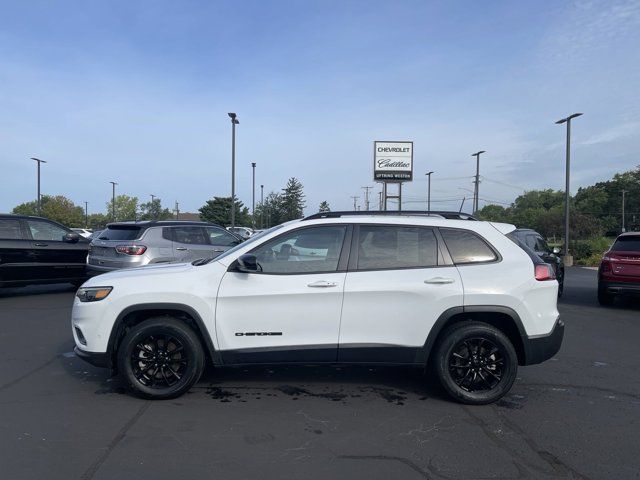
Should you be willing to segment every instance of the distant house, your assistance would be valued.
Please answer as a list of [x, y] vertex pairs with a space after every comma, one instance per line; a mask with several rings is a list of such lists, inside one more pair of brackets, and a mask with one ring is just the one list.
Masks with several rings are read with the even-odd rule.
[[[178, 218], [178, 220], [193, 221], [201, 221], [200, 215], [199, 213], [181, 212], [180, 211]], [[176, 218], [174, 212], [174, 219]]]

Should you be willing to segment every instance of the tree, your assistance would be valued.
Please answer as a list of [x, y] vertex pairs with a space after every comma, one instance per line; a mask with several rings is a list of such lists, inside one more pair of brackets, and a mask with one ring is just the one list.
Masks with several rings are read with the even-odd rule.
[[112, 209], [113, 201], [109, 201], [107, 204], [107, 217], [109, 217], [110, 221], [134, 221], [138, 219], [137, 215], [138, 207], [138, 197], [131, 197], [127, 195], [119, 195], [115, 197], [115, 219], [113, 218]]
[[295, 177], [291, 177], [287, 182], [286, 186], [283, 188], [282, 199], [282, 210], [284, 218], [283, 221], [287, 221], [300, 218], [303, 216], [303, 210], [305, 206], [303, 186]]
[[[216, 197], [206, 202], [199, 210], [200, 216], [203, 220], [219, 224], [225, 227], [231, 225], [231, 197]], [[248, 208], [244, 206], [242, 202], [236, 199], [235, 202], [235, 217], [236, 225], [243, 226], [251, 226], [251, 217]]]
[[263, 227], [266, 228], [279, 224], [286, 221], [285, 218], [283, 206], [283, 196], [275, 192], [270, 192], [265, 198], [263, 204], [259, 204], [256, 209], [256, 218], [264, 218], [264, 223]]
[[326, 201], [322, 201], [319, 206], [319, 212], [321, 213], [326, 212], [330, 212], [331, 210], [329, 205], [327, 201], [325, 200]]
[[95, 213], [88, 216], [88, 227], [94, 230], [100, 230], [106, 227], [107, 223], [109, 223], [110, 219], [110, 215], [108, 216], [101, 213]]
[[158, 198], [154, 198], [152, 201], [144, 203], [140, 205], [140, 211], [139, 220], [165, 220], [173, 218], [173, 213], [167, 208], [163, 208], [161, 204], [161, 200]]
[[476, 212], [476, 216], [482, 220], [498, 222], [503, 222], [507, 223], [511, 221], [511, 214], [510, 210], [502, 206], [498, 205], [491, 205], [486, 205], [481, 209]]
[[15, 207], [12, 212], [16, 214], [39, 216], [53, 220], [69, 227], [80, 227], [85, 225], [85, 217], [84, 210], [81, 206], [77, 206], [69, 199], [61, 195], [54, 196], [44, 195], [41, 198], [41, 210], [38, 214], [36, 201], [26, 202]]

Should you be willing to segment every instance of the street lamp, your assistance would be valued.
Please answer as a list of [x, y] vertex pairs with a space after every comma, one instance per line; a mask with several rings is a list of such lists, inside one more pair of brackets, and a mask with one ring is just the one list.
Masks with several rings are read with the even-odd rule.
[[88, 228], [88, 202], [86, 201], [84, 201], [85, 207], [85, 229]]
[[254, 229], [255, 227], [255, 174], [256, 164], [257, 163], [253, 162], [251, 163], [252, 167], [252, 225]]
[[487, 152], [483, 151], [479, 151], [471, 155], [476, 157], [476, 169], [474, 195], [474, 204], [472, 209], [475, 214], [479, 208], [479, 162], [480, 154]]
[[41, 204], [40, 183], [41, 185], [40, 176], [40, 169], [41, 163], [47, 163], [46, 161], [38, 159], [38, 158], [31, 157], [31, 159], [37, 162], [37, 212], [39, 216], [41, 213]]
[[155, 215], [155, 211], [154, 202], [156, 197], [154, 194], [150, 194], [151, 200], [150, 211], [151, 211], [153, 216], [153, 220], [156, 220]]
[[432, 171], [430, 171], [425, 174], [428, 178], [428, 187], [427, 206], [428, 206], [427, 210], [430, 211], [431, 211], [430, 203], [430, 199], [431, 181], [431, 176], [434, 172]]
[[236, 125], [239, 124], [236, 113], [231, 112], [227, 114], [230, 117], [232, 125], [232, 166], [231, 189], [231, 194], [232, 199], [231, 204], [231, 227], [234, 228], [235, 226], [235, 133]]
[[260, 185], [261, 191], [261, 216], [260, 225], [261, 229], [264, 229], [264, 185], [262, 184]]
[[563, 253], [565, 266], [571, 266], [573, 263], [573, 258], [569, 256], [569, 210], [570, 188], [570, 146], [571, 124], [571, 120], [584, 114], [580, 113], [575, 113], [565, 118], [557, 121], [556, 124], [562, 124], [566, 123], [566, 164], [565, 187], [565, 197], [564, 220], [565, 239]]
[[116, 217], [115, 200], [115, 186], [119, 184], [113, 181], [108, 182], [112, 184], [112, 218], [114, 222], [116, 221]]

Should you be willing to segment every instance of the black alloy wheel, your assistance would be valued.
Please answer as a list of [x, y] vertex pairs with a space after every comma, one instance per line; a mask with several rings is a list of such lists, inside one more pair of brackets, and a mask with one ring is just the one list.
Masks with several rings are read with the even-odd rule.
[[492, 390], [502, 379], [503, 373], [504, 359], [499, 347], [494, 343], [482, 337], [477, 337], [464, 340], [458, 343], [453, 349], [449, 358], [449, 370], [453, 381], [462, 389], [468, 392], [472, 392]]

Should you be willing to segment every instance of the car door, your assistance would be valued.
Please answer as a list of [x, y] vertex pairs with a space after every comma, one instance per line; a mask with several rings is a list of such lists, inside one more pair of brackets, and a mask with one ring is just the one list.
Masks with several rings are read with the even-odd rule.
[[222, 228], [216, 227], [205, 227], [206, 232], [211, 246], [212, 255], [208, 255], [211, 257], [215, 257], [227, 250], [241, 243], [241, 240], [234, 235]]
[[21, 220], [18, 218], [0, 218], [0, 284], [12, 282], [21, 282], [28, 281], [31, 277], [31, 270], [35, 261], [35, 255], [32, 249], [31, 241], [27, 237], [23, 229]]
[[33, 270], [33, 278], [40, 280], [81, 279], [86, 276], [86, 265], [89, 243], [86, 239], [80, 237], [77, 242], [68, 242], [64, 240], [66, 235], [73, 232], [58, 224], [49, 220], [29, 218], [25, 220], [27, 227], [27, 231], [31, 238], [31, 244], [36, 257]]
[[212, 258], [212, 249], [205, 231], [204, 227], [195, 225], [190, 226], [179, 226], [171, 227], [172, 233], [172, 245], [174, 258], [179, 262], [190, 262], [197, 259], [204, 258]]
[[[339, 329], [350, 233], [351, 228], [343, 224], [302, 227], [282, 234], [254, 248], [251, 253], [255, 255], [261, 271], [247, 273], [237, 271], [232, 264], [222, 280], [218, 292], [216, 311], [216, 329], [219, 345], [225, 363], [286, 362], [332, 362], [336, 360]], [[304, 249], [311, 249], [322, 254], [305, 255], [300, 252]]]
[[414, 363], [432, 327], [440, 315], [449, 308], [463, 306], [463, 287], [458, 270], [452, 263], [437, 231], [433, 228], [398, 225], [361, 225], [355, 227], [345, 287], [339, 342], [338, 360], [346, 362], [369, 362]]

